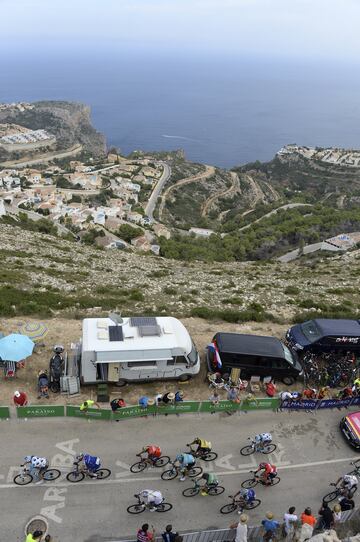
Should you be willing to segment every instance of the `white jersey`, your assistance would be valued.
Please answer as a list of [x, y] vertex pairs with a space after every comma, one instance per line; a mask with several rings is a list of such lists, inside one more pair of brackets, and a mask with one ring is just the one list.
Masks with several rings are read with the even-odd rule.
[[47, 459], [42, 457], [33, 456], [31, 459], [31, 465], [36, 468], [45, 468], [47, 465]]
[[263, 433], [255, 436], [255, 441], [256, 443], [271, 442], [272, 440], [272, 435], [269, 433]]
[[162, 503], [163, 499], [162, 495], [160, 491], [147, 489], [142, 491], [141, 490], [140, 496], [145, 500], [143, 501], [147, 504], [155, 503], [153, 504], [158, 505]]
[[356, 476], [354, 475], [344, 475], [343, 478], [344, 484], [350, 488], [354, 487], [354, 486], [358, 485], [358, 480]]

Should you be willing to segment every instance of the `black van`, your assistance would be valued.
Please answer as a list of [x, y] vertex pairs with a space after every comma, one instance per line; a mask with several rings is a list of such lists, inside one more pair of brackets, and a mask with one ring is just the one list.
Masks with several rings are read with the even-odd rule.
[[212, 343], [217, 350], [220, 360], [219, 365], [215, 349], [210, 345], [207, 349], [207, 364], [210, 372], [220, 372], [223, 374], [230, 374], [232, 368], [241, 368], [241, 378], [248, 379], [252, 376], [256, 376], [265, 377], [270, 376], [277, 380], [281, 380], [288, 385], [292, 384], [298, 376], [302, 374], [302, 367], [299, 361], [297, 354], [290, 349], [278, 339], [273, 337], [220, 332], [214, 336]]
[[286, 340], [290, 347], [295, 350], [300, 351], [325, 352], [330, 351], [347, 351], [360, 352], [360, 320], [334, 319], [314, 319], [294, 326], [289, 329], [286, 334]]

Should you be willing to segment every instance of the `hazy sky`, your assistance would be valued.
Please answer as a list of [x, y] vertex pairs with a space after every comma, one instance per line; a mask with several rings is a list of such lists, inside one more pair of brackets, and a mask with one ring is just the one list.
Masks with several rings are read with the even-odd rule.
[[32, 48], [47, 47], [51, 44], [75, 47], [81, 49], [110, 47], [117, 49], [130, 48], [170, 50], [217, 51], [221, 53], [281, 55], [286, 56], [332, 58], [354, 61], [360, 59], [360, 0], [0, 0], [0, 18], [2, 22], [0, 36], [0, 55], [9, 50], [9, 39], [13, 42], [10, 50], [20, 52], [26, 37], [26, 51], [31, 52]]

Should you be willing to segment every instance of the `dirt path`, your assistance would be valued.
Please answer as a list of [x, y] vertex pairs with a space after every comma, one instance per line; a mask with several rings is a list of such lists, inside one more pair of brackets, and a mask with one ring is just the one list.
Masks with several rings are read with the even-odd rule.
[[163, 222], [163, 213], [165, 206], [166, 200], [169, 196], [172, 191], [180, 186], [188, 184], [195, 182], [200, 182], [207, 179], [215, 174], [215, 167], [211, 166], [205, 165], [205, 171], [200, 174], [187, 178], [182, 179], [175, 184], [167, 188], [163, 193], [161, 201], [159, 208], [159, 222]]
[[208, 198], [204, 203], [201, 210], [201, 216], [203, 217], [207, 215], [209, 211], [212, 206], [219, 198], [224, 197], [228, 197], [239, 192], [241, 192], [239, 179], [238, 175], [234, 172], [230, 172], [232, 185], [230, 187], [216, 193]]
[[260, 186], [256, 180], [251, 176], [249, 174], [245, 174], [245, 177], [251, 188], [253, 193], [252, 204], [255, 207], [257, 203], [266, 201], [265, 200], [265, 196]]

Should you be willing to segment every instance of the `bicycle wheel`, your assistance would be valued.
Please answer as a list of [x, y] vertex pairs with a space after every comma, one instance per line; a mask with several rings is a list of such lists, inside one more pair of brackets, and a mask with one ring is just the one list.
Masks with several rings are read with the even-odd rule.
[[240, 449], [240, 454], [244, 456], [247, 456], [253, 454], [255, 451], [254, 447], [250, 445], [248, 445]]
[[165, 512], [169, 511], [173, 508], [172, 504], [164, 502], [157, 506], [156, 511], [159, 512]]
[[338, 491], [332, 491], [323, 497], [323, 502], [328, 503], [334, 500], [338, 497], [339, 493]]
[[277, 485], [280, 481], [280, 477], [277, 476], [271, 480], [271, 484], [269, 485]]
[[277, 447], [275, 444], [267, 444], [269, 445], [265, 445], [261, 451], [265, 454], [269, 454], [275, 451]]
[[161, 474], [161, 478], [164, 480], [171, 480], [176, 478], [178, 474], [178, 473], [177, 469], [173, 468], [165, 471]]
[[184, 497], [192, 497], [198, 495], [200, 491], [200, 488], [194, 487], [190, 488], [185, 489], [182, 493]]
[[61, 473], [60, 470], [56, 469], [47, 469], [42, 476], [45, 481], [50, 481], [55, 480], [60, 477]]
[[13, 480], [15, 484], [20, 485], [26, 485], [32, 482], [33, 478], [31, 474], [25, 473], [27, 474], [20, 474], [16, 476], [15, 476]]
[[211, 461], [215, 460], [218, 456], [218, 454], [212, 451], [205, 453], [201, 458], [202, 460], [207, 461]]
[[221, 486], [213, 486], [215, 487], [210, 487], [208, 491], [208, 495], [214, 496], [222, 494], [225, 490], [225, 488]]
[[86, 475], [82, 472], [81, 472], [74, 471], [67, 474], [66, 479], [70, 482], [75, 483], [79, 482], [83, 480], [85, 476]]
[[192, 467], [188, 472], [188, 476], [191, 478], [198, 476], [201, 474], [202, 474], [203, 470], [201, 467]]
[[135, 463], [130, 467], [130, 471], [134, 473], [138, 473], [143, 471], [146, 469], [147, 465], [148, 464], [144, 461], [140, 461]]
[[108, 478], [111, 474], [111, 472], [109, 469], [105, 468], [100, 468], [100, 469], [96, 471], [97, 479], [104, 479]]
[[245, 481], [241, 483], [241, 487], [246, 488], [248, 488], [246, 489], [254, 487], [258, 484], [258, 480], [254, 478], [246, 480]]
[[145, 505], [143, 504], [134, 504], [136, 505], [132, 505], [127, 508], [127, 512], [131, 514], [137, 514], [142, 513], [145, 509]]
[[224, 514], [228, 514], [234, 512], [236, 509], [237, 511], [237, 505], [233, 503], [225, 505], [221, 508], [220, 509], [220, 513]]
[[257, 507], [261, 504], [261, 500], [257, 499], [255, 499], [250, 502], [246, 503], [246, 506], [245, 504], [244, 509], [248, 510], [253, 509]]
[[155, 463], [155, 467], [162, 467], [166, 465], [170, 462], [170, 457], [166, 456], [162, 456], [156, 460]]

